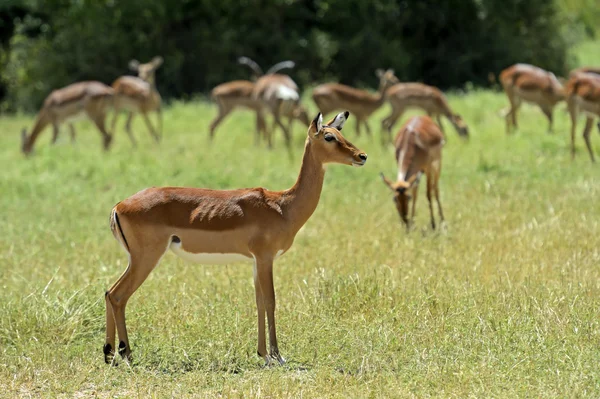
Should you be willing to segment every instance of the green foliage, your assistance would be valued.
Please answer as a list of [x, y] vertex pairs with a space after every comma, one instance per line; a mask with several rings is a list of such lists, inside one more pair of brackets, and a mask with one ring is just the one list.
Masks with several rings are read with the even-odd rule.
[[[417, 80], [444, 87], [462, 87], [468, 81], [482, 86], [488, 84], [488, 76], [515, 62], [530, 62], [561, 74], [566, 72], [566, 42], [561, 33], [564, 19], [558, 18], [554, 1], [542, 0], [258, 0], [234, 0], [176, 1], [148, 0], [123, 1], [107, 0], [12, 0], [28, 11], [28, 15], [12, 18], [14, 34], [3, 79], [8, 91], [5, 107], [35, 109], [52, 89], [83, 79], [94, 79], [109, 83], [126, 72], [129, 59], [147, 60], [156, 55], [162, 55], [166, 62], [158, 72], [158, 86], [164, 97], [186, 98], [197, 93], [205, 93], [223, 81], [248, 77], [249, 73], [234, 62], [239, 55], [248, 55], [265, 67], [283, 59], [294, 59], [298, 66], [291, 74], [301, 85], [333, 79], [353, 85], [376, 86], [374, 70], [381, 67], [393, 67], [401, 80]], [[32, 30], [40, 34], [30, 39]], [[8, 13], [0, 7], [0, 16]]]

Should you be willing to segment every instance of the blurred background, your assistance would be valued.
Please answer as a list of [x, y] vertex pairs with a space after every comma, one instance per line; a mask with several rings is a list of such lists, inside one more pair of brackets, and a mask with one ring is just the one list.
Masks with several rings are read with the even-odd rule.
[[166, 61], [157, 74], [157, 87], [164, 99], [186, 99], [207, 94], [213, 86], [229, 80], [249, 78], [249, 71], [236, 63], [237, 56], [249, 56], [265, 67], [285, 59], [296, 61], [296, 68], [289, 73], [301, 86], [332, 80], [351, 85], [376, 88], [378, 82], [373, 72], [377, 68], [393, 68], [401, 81], [424, 81], [443, 89], [495, 85], [492, 78], [502, 69], [516, 62], [532, 63], [563, 76], [580, 62], [570, 50], [578, 43], [596, 37], [600, 11], [597, 0], [195, 0], [0, 0], [0, 112], [36, 111], [51, 90], [82, 80], [98, 80], [108, 84], [127, 71], [128, 61], [133, 58], [146, 62], [156, 55], [162, 55]]

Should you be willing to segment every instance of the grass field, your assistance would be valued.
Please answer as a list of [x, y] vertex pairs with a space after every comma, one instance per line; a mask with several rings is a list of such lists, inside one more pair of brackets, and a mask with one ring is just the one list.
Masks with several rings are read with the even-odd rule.
[[[463, 143], [446, 120], [447, 143], [444, 152], [441, 192], [447, 223], [441, 231], [430, 232], [424, 183], [421, 188], [415, 229], [407, 235], [400, 223], [389, 192], [378, 177], [379, 171], [395, 176], [393, 149], [380, 146], [378, 137], [355, 136], [352, 116], [343, 134], [370, 155], [364, 169], [330, 165], [318, 209], [298, 236], [292, 249], [275, 263], [279, 346], [288, 365], [264, 369], [256, 353], [256, 319], [251, 265], [194, 265], [168, 254], [128, 304], [128, 324], [135, 362], [112, 367], [103, 364], [104, 292], [126, 267], [126, 256], [108, 228], [108, 217], [113, 204], [147, 186], [173, 185], [222, 188], [262, 186], [271, 189], [286, 189], [294, 183], [300, 164], [306, 129], [295, 125], [293, 161], [288, 158], [279, 135], [273, 152], [253, 145], [253, 115], [236, 113], [221, 127], [212, 146], [207, 141], [207, 125], [217, 110], [209, 103], [172, 104], [166, 111], [164, 141], [154, 145], [139, 119], [133, 124], [141, 146], [133, 150], [121, 126], [110, 154], [101, 152], [99, 135], [88, 122], [79, 123], [78, 143], [70, 145], [66, 127], [59, 145], [49, 146], [50, 129], [36, 145], [34, 156], [26, 160], [19, 152], [19, 131], [32, 123], [32, 115], [0, 118], [0, 226], [0, 397], [99, 397], [103, 398], [190, 397], [597, 397], [600, 393], [600, 275], [599, 168], [591, 164], [578, 130], [576, 160], [570, 161], [569, 124], [564, 104], [557, 107], [554, 135], [546, 133], [546, 121], [538, 108], [522, 107], [519, 132], [507, 137], [499, 110], [508, 104], [501, 93], [474, 90], [467, 95], [450, 95], [450, 102], [471, 126], [472, 140]], [[374, 128], [388, 111], [387, 105], [370, 120]], [[594, 131], [592, 138], [596, 153], [600, 150], [600, 136]]]

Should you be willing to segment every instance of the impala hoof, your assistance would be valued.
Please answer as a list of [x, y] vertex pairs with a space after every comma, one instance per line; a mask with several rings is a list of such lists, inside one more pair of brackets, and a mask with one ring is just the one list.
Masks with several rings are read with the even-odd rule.
[[111, 364], [114, 357], [114, 352], [111, 344], [107, 343], [106, 343], [103, 348], [104, 358], [106, 364]]

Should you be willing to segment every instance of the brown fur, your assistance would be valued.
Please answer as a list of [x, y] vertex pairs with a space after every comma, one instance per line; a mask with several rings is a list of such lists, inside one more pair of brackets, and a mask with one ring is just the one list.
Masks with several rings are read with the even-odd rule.
[[[576, 74], [572, 74], [565, 87], [565, 91], [569, 113], [571, 118], [571, 150], [573, 160], [575, 156], [575, 139], [577, 119], [580, 112], [586, 112], [586, 124], [583, 131], [583, 136], [592, 162], [596, 162], [591, 145], [590, 134], [593, 124], [593, 120], [595, 116], [600, 117], [600, 75], [589, 73], [580, 73]], [[598, 128], [600, 132], [600, 124]]]
[[[58, 137], [60, 125], [79, 114], [82, 113], [94, 123], [102, 135], [105, 151], [110, 147], [111, 137], [105, 129], [105, 118], [110, 105], [113, 94], [112, 88], [96, 81], [85, 81], [69, 85], [61, 89], [55, 90], [49, 94], [38, 114], [32, 131], [28, 136], [25, 129], [22, 133], [22, 151], [26, 154], [30, 153], [39, 135], [50, 123], [53, 127], [53, 138], [51, 142], [55, 143]], [[76, 134], [73, 125], [69, 122], [73, 142]]]
[[[146, 189], [117, 204], [111, 215], [111, 228], [115, 236], [128, 251], [130, 258], [129, 267], [106, 294], [106, 321], [107, 325], [105, 351], [107, 361], [114, 355], [116, 327], [123, 350], [123, 355], [129, 357], [130, 349], [125, 323], [125, 307], [129, 298], [143, 282], [173, 242], [180, 243], [185, 251], [195, 253], [232, 253], [255, 259], [255, 290], [258, 312], [258, 353], [268, 362], [273, 359], [283, 362], [279, 353], [275, 330], [275, 299], [272, 270], [273, 262], [279, 251], [287, 251], [291, 246], [297, 233], [313, 213], [319, 200], [324, 179], [326, 163], [356, 164], [361, 165], [366, 162], [366, 155], [345, 139], [336, 127], [341, 128], [347, 115], [340, 114], [327, 125], [318, 130], [320, 114], [309, 127], [301, 169], [296, 183], [292, 188], [282, 191], [272, 191], [261, 188], [230, 190], [216, 190], [171, 187]], [[266, 348], [265, 337], [265, 313], [269, 324], [270, 355]]]
[[341, 109], [347, 109], [356, 116], [357, 124], [357, 134], [361, 135], [361, 125], [365, 126], [367, 134], [371, 135], [371, 130], [367, 120], [373, 112], [380, 108], [385, 99], [386, 92], [389, 87], [399, 82], [392, 70], [383, 71], [378, 69], [377, 75], [380, 80], [378, 91], [375, 95], [367, 91], [336, 83], [323, 84], [316, 87], [313, 91], [312, 96], [313, 100], [319, 109], [323, 114], [327, 114], [333, 111]]
[[516, 112], [523, 101], [538, 105], [549, 121], [549, 131], [551, 132], [553, 128], [553, 109], [556, 104], [565, 99], [564, 91], [560, 82], [553, 73], [544, 70], [534, 66], [526, 64], [516, 64], [500, 72], [500, 81], [507, 96], [511, 106], [509, 111], [506, 115], [506, 130], [508, 134], [513, 128], [517, 128]]
[[[444, 141], [443, 133], [430, 117], [424, 115], [412, 117], [402, 126], [394, 141], [396, 158], [398, 166], [398, 180], [393, 182], [381, 174], [383, 181], [394, 193], [394, 201], [401, 220], [405, 223], [408, 231], [414, 220], [419, 181], [421, 173], [425, 173], [427, 180], [427, 195], [430, 211], [432, 228], [436, 228], [432, 202], [432, 194], [434, 193], [437, 201], [440, 220], [445, 221], [439, 196], [439, 179], [441, 172], [441, 152]], [[408, 216], [409, 204], [412, 197], [412, 208], [410, 220]]]
[[[161, 97], [156, 87], [155, 80], [155, 71], [162, 65], [163, 61], [162, 57], [156, 57], [149, 63], [141, 64], [135, 60], [130, 61], [130, 68], [138, 73], [138, 77], [128, 76], [119, 77], [112, 85], [115, 94], [114, 99], [114, 113], [111, 125], [111, 129], [114, 134], [118, 117], [121, 110], [126, 110], [128, 114], [126, 125], [126, 131], [133, 145], [136, 146], [136, 141], [131, 130], [131, 123], [135, 114], [140, 113], [143, 117], [145, 123], [150, 133], [158, 143], [162, 134], [162, 126]], [[151, 112], [157, 112], [158, 128], [157, 130], [153, 127], [148, 115]]]
[[[261, 134], [266, 138], [270, 147], [272, 144], [266, 126], [263, 113], [263, 104], [253, 97], [253, 93], [255, 85], [253, 82], [245, 80], [236, 80], [219, 85], [214, 88], [211, 93], [212, 98], [218, 106], [219, 113], [211, 123], [210, 126], [209, 138], [213, 140], [216, 129], [229, 114], [235, 109], [240, 107], [249, 109], [256, 112], [256, 120], [255, 143], [258, 144]], [[283, 104], [279, 114], [288, 118], [288, 130], [291, 130], [292, 124], [294, 120], [300, 120], [304, 126], [308, 126], [310, 122], [308, 115], [304, 107], [300, 103]], [[274, 130], [274, 125], [271, 130]]]
[[388, 89], [386, 96], [388, 101], [392, 107], [392, 113], [382, 121], [382, 129], [387, 130], [390, 142], [391, 140], [391, 131], [394, 125], [404, 112], [408, 108], [414, 107], [423, 109], [429, 116], [435, 117], [439, 126], [443, 131], [440, 116], [445, 116], [452, 124], [460, 136], [467, 138], [469, 134], [467, 125], [458, 114], [453, 113], [444, 94], [438, 88], [420, 83], [398, 83]]

